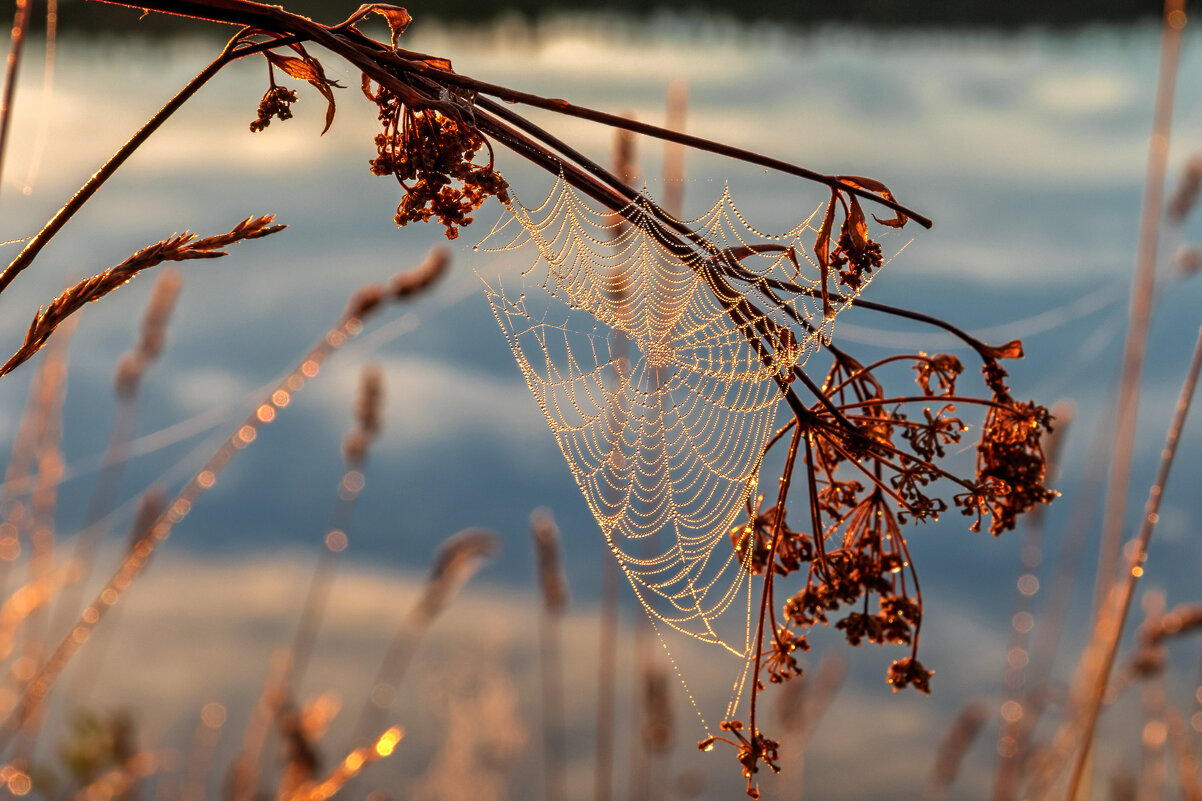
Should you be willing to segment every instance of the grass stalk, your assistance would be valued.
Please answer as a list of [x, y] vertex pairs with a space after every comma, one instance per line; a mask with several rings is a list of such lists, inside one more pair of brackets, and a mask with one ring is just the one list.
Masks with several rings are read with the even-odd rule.
[[1155, 275], [1164, 201], [1166, 171], [1182, 34], [1185, 23], [1185, 0], [1165, 0], [1160, 59], [1137, 248], [1135, 271], [1133, 275], [1127, 334], [1123, 354], [1110, 474], [1103, 525], [1094, 605], [1100, 610], [1116, 577], [1129, 488], [1142, 373], [1155, 286]]
[[364, 318], [378, 310], [385, 302], [405, 298], [429, 284], [443, 268], [428, 261], [416, 270], [396, 275], [389, 287], [373, 285], [355, 294], [345, 313], [298, 365], [284, 377], [184, 487], [150, 528], [129, 550], [104, 588], [84, 611], [69, 633], [26, 687], [15, 708], [0, 725], [0, 755], [5, 752], [22, 726], [39, 708], [60, 674], [102, 618], [118, 601], [123, 593], [144, 569], [156, 548], [168, 538], [175, 525], [186, 517], [201, 494], [213, 486], [219, 474], [235, 455], [254, 441], [260, 429], [271, 421], [291, 402], [292, 396], [318, 374], [323, 363], [334, 353], [362, 331]]
[[1100, 656], [1099, 667], [1083, 719], [1084, 723], [1065, 801], [1074, 801], [1083, 776], [1107, 686], [1113, 669], [1121, 636], [1128, 617], [1139, 579], [1143, 576], [1148, 545], [1159, 518], [1160, 504], [1202, 366], [1202, 329], [1200, 329], [1190, 366], [1175, 408], [1155, 480], [1150, 489], [1139, 533], [1131, 543], [1128, 564], [1122, 580], [1111, 591], [1107, 606], [1096, 630]]
[[539, 631], [540, 648], [541, 698], [545, 801], [566, 801], [568, 796], [564, 773], [564, 692], [562, 666], [562, 618], [568, 602], [567, 588], [561, 565], [559, 533], [549, 509], [539, 509], [532, 514], [530, 522], [542, 597]]
[[449, 537], [436, 553], [423, 589], [398, 628], [378, 668], [369, 693], [354, 729], [354, 743], [364, 742], [371, 732], [379, 729], [379, 722], [395, 701], [398, 690], [426, 632], [463, 585], [496, 550], [499, 537], [487, 529], [469, 528]]
[[76, 579], [65, 589], [56, 603], [54, 632], [64, 631], [78, 613], [84, 589], [93, 568], [99, 545], [107, 530], [106, 518], [112, 509], [136, 421], [138, 394], [142, 373], [160, 354], [165, 338], [165, 328], [181, 284], [180, 274], [174, 270], [164, 270], [158, 276], [145, 311], [137, 345], [120, 360], [114, 384], [118, 408], [105, 450], [101, 467], [86, 513], [82, 530], [75, 540], [70, 560], [78, 567]]

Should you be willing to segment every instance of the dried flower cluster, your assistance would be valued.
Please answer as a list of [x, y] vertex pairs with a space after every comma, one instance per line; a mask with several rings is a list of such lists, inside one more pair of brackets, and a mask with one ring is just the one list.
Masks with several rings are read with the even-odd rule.
[[369, 163], [372, 173], [379, 176], [394, 175], [404, 192], [394, 219], [398, 226], [435, 219], [444, 225], [448, 239], [458, 238], [458, 228], [474, 221], [468, 214], [478, 208], [491, 196], [508, 203], [508, 184], [494, 168], [491, 146], [487, 165], [473, 164], [474, 157], [487, 143], [466, 118], [471, 109], [448, 102], [433, 108], [415, 109], [403, 103], [399, 97], [383, 86], [373, 89], [371, 80], [364, 74], [363, 92], [378, 108], [383, 131], [374, 138], [378, 156]]
[[[875, 222], [893, 228], [929, 221], [899, 204], [883, 183], [864, 177], [823, 175], [761, 155], [457, 75], [446, 60], [401, 50], [397, 45], [410, 16], [398, 7], [370, 3], [341, 25], [325, 26], [273, 7], [235, 0], [218, 3], [141, 0], [136, 5], [247, 26], [188, 88], [190, 94], [228, 61], [258, 53], [268, 60], [269, 84], [250, 127], [253, 132], [290, 117], [296, 93], [275, 83], [275, 68], [312, 85], [327, 101], [325, 130], [334, 118], [334, 83], [301, 43], [314, 41], [363, 72], [362, 92], [377, 108], [380, 125], [371, 172], [395, 177], [403, 190], [395, 223], [437, 220], [452, 240], [489, 196], [509, 203], [509, 185], [494, 168], [493, 143], [509, 148], [636, 226], [640, 214], [655, 217], [657, 243], [696, 270], [731, 321], [765, 365], [789, 365], [771, 376], [794, 417], [764, 448], [790, 443], [775, 503], [763, 511], [764, 498], [729, 538], [747, 571], [762, 577], [763, 595], [755, 633], [754, 671], [748, 721], [723, 720], [722, 735], [701, 742], [706, 750], [718, 741], [734, 746], [751, 797], [759, 797], [752, 780], [762, 762], [775, 772], [779, 745], [757, 727], [757, 696], [767, 683], [783, 683], [801, 674], [796, 654], [809, 648], [807, 633], [816, 624], [838, 628], [853, 647], [867, 642], [907, 646], [909, 655], [892, 663], [886, 678], [896, 691], [909, 685], [928, 693], [932, 672], [916, 658], [924, 605], [902, 526], [933, 519], [953, 506], [995, 535], [1014, 527], [1019, 514], [1055, 496], [1046, 486], [1042, 438], [1052, 425], [1046, 408], [1012, 399], [999, 360], [1022, 356], [1018, 342], [991, 348], [941, 320], [860, 300], [857, 294], [882, 263], [881, 246], [871, 238], [861, 200], [891, 209], [895, 216]], [[824, 184], [832, 194], [813, 246], [821, 281], [817, 288], [749, 273], [739, 266], [740, 254], [780, 251], [780, 245], [750, 245], [718, 258], [712, 242], [652, 204], [640, 203], [625, 182], [493, 98], [584, 118], [738, 159]], [[981, 357], [985, 389], [975, 395], [956, 389], [964, 366], [954, 355], [900, 354], [866, 365], [817, 335], [812, 322], [793, 312], [792, 329], [754, 304], [777, 305], [776, 290], [820, 298], [826, 319], [835, 316], [833, 300], [937, 325], [959, 337]], [[168, 239], [66, 292], [35, 318], [24, 345], [0, 375], [31, 356], [64, 318], [160, 261], [219, 256], [221, 246], [280, 230], [262, 218], [245, 222], [228, 235], [193, 241], [189, 235]], [[490, 533], [469, 529], [442, 551], [425, 591], [407, 619], [410, 627], [421, 632], [496, 542]], [[400, 298], [431, 283], [445, 268], [445, 255], [388, 288], [374, 287], [355, 296], [335, 339], [386, 300]], [[390, 729], [371, 748], [357, 749], [322, 783], [309, 765], [295, 797], [325, 798], [372, 759], [390, 753], [401, 733]], [[959, 417], [962, 406], [982, 410], [974, 474], [964, 476], [948, 463], [948, 446], [960, 443], [970, 427]], [[821, 385], [796, 364], [797, 332], [819, 340], [832, 361]], [[182, 515], [233, 452], [253, 439], [256, 424], [249, 423], [203, 473], [206, 477], [171, 506]], [[136, 575], [173, 520], [147, 532], [145, 551], [126, 560], [114, 581]], [[393, 36], [388, 46], [364, 36], [353, 24], [370, 12], [385, 16]], [[25, 267], [56, 228], [48, 227], [0, 277], [0, 289]], [[919, 391], [886, 390], [898, 369], [913, 369]], [[60, 664], [22, 701], [21, 716], [38, 706]], [[800, 514], [786, 515], [793, 481], [805, 485]], [[363, 441], [350, 450], [361, 461], [373, 423], [363, 415]], [[487, 164], [476, 163], [482, 147], [489, 151]], [[115, 164], [139, 145], [132, 139]]]
[[[891, 663], [886, 678], [896, 691], [908, 686], [928, 694], [932, 673], [916, 656], [924, 604], [902, 527], [910, 523], [934, 520], [952, 505], [974, 519], [970, 529], [978, 532], [987, 517], [993, 536], [1014, 528], [1019, 514], [1056, 497], [1045, 485], [1046, 460], [1041, 441], [1053, 422], [1045, 407], [1012, 399], [999, 360], [1023, 355], [1019, 342], [993, 348], [942, 322], [938, 323], [974, 348], [983, 362], [983, 397], [956, 388], [965, 367], [954, 354], [896, 355], [866, 366], [831, 344], [832, 365], [820, 387], [795, 370], [795, 378], [816, 397], [805, 414], [798, 414], [766, 446], [791, 441], [776, 504], [763, 511], [763, 496], [745, 524], [731, 531], [730, 542], [749, 572], [764, 577], [764, 591], [748, 737], [740, 720], [725, 721], [722, 728], [734, 736], [703, 739], [703, 749], [720, 740], [736, 747], [751, 797], [759, 797], [751, 778], [761, 762], [774, 770], [775, 743], [763, 737], [755, 723], [757, 696], [767, 683], [782, 683], [801, 675], [797, 654], [811, 648], [806, 635], [814, 625], [834, 626], [853, 647], [867, 642], [908, 646], [910, 654]], [[880, 262], [879, 246], [866, 236], [863, 216], [854, 200], [846, 205], [838, 245], [829, 247], [835, 205], [844, 201], [835, 193], [815, 246], [820, 262], [839, 271], [838, 282], [854, 290]], [[971, 428], [959, 417], [958, 406], [983, 408], [974, 475], [960, 475], [948, 461], [948, 446], [958, 444]], [[805, 524], [797, 527], [786, 514], [790, 482], [797, 476], [806, 482]], [[910, 368], [919, 392], [886, 390], [905, 366]], [[801, 586], [779, 601], [783, 578], [802, 575]], [[878, 221], [895, 226], [905, 220]]]

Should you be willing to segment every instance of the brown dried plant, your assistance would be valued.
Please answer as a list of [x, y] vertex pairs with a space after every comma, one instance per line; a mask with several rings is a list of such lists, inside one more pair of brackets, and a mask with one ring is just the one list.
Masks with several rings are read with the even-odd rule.
[[282, 230], [285, 225], [271, 225], [274, 217], [249, 217], [238, 224], [229, 232], [199, 239], [187, 232], [170, 237], [136, 252], [119, 264], [80, 282], [54, 299], [48, 306], [38, 311], [30, 325], [23, 344], [0, 369], [0, 377], [7, 374], [33, 356], [45, 343], [60, 324], [87, 304], [95, 301], [126, 284], [140, 272], [167, 261], [218, 258], [229, 254], [223, 248], [240, 241], [263, 237]]
[[[929, 693], [932, 673], [917, 657], [924, 604], [903, 527], [935, 519], [953, 507], [995, 536], [1015, 527], [1019, 515], [1055, 497], [1045, 484], [1046, 461], [1042, 441], [1053, 422], [1044, 406], [1013, 397], [1001, 361], [1023, 356], [1019, 341], [992, 347], [934, 316], [863, 300], [858, 294], [884, 260], [868, 218], [889, 229], [931, 220], [903, 205], [882, 182], [861, 176], [824, 174], [753, 152], [457, 74], [445, 58], [405, 50], [398, 45], [411, 17], [400, 7], [369, 3], [342, 23], [331, 26], [248, 0], [103, 0], [120, 5], [242, 26], [218, 57], [142, 128], [39, 233], [0, 275], [2, 292], [108, 176], [211, 77], [235, 59], [262, 54], [268, 62], [269, 85], [251, 129], [289, 118], [296, 94], [276, 83], [275, 69], [313, 86], [326, 101], [326, 129], [334, 119], [336, 86], [306, 45], [318, 45], [362, 72], [363, 94], [376, 106], [381, 125], [371, 171], [396, 178], [401, 190], [395, 223], [435, 220], [451, 239], [489, 196], [508, 203], [511, 189], [495, 168], [494, 149], [498, 144], [561, 179], [568, 187], [646, 231], [660, 247], [687, 265], [761, 363], [792, 418], [763, 449], [788, 443], [776, 496], [748, 503], [747, 522], [730, 532], [730, 543], [746, 571], [762, 581], [752, 640], [753, 679], [746, 720], [728, 719], [701, 747], [721, 741], [734, 747], [752, 797], [759, 797], [753, 779], [762, 764], [776, 771], [778, 743], [759, 730], [757, 710], [763, 688], [799, 676], [798, 652], [808, 649], [807, 632], [816, 625], [833, 625], [854, 646], [867, 642], [907, 646], [910, 655], [891, 663], [886, 678], [896, 691], [908, 686]], [[625, 181], [517, 112], [514, 104], [543, 109], [716, 154], [818, 183], [831, 194], [811, 248], [821, 280], [814, 286], [761, 274], [742, 265], [751, 255], [783, 253], [797, 265], [804, 254], [771, 243], [724, 249], [628, 187]], [[866, 364], [817, 333], [822, 322], [799, 314], [783, 297], [815, 299], [828, 319], [839, 304], [899, 317], [945, 330], [972, 349], [980, 363], [981, 385], [965, 390], [964, 365], [952, 354], [903, 353]], [[36, 319], [18, 362], [29, 357], [61, 319], [156, 260], [212, 256], [223, 243], [175, 239], [160, 244], [69, 292]], [[976, 409], [984, 420], [976, 430], [976, 468], [961, 469], [948, 454], [970, 430], [959, 410]], [[437, 578], [409, 621], [419, 633], [442, 605], [448, 581]], [[824, 375], [812, 375], [797, 362], [798, 342], [814, 340], [829, 358]], [[385, 17], [391, 41], [374, 41], [356, 26], [372, 13]], [[354, 320], [391, 293], [381, 289], [357, 297], [347, 315]], [[191, 503], [173, 504], [150, 539], [161, 539]], [[865, 213], [864, 202], [887, 209], [883, 217]], [[127, 583], [140, 568], [130, 565], [116, 579]], [[97, 616], [109, 604], [101, 599], [89, 610]], [[217, 470], [206, 468], [205, 481], [211, 484]]]

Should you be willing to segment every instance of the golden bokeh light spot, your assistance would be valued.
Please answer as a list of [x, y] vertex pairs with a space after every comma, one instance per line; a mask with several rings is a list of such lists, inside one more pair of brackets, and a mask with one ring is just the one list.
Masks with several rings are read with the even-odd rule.
[[1028, 596], [1034, 595], [1039, 590], [1039, 582], [1037, 577], [1032, 574], [1028, 573], [1021, 576], [1018, 580], [1017, 587], [1021, 594]]
[[7, 788], [13, 795], [20, 796], [27, 795], [32, 789], [32, 782], [29, 775], [21, 771], [17, 771], [7, 779]]
[[1167, 727], [1162, 721], [1150, 721], [1143, 727], [1142, 738], [1145, 747], [1150, 748], [1159, 748], [1165, 744], [1167, 737]]
[[90, 635], [89, 629], [86, 626], [80, 625], [74, 628], [71, 635], [72, 640], [77, 644], [83, 644], [89, 639]]
[[1193, 714], [1190, 720], [1190, 727], [1196, 732], [1202, 733], [1202, 711]]
[[325, 544], [328, 550], [335, 553], [339, 553], [345, 550], [348, 544], [348, 539], [346, 534], [340, 530], [332, 530], [326, 535]]
[[107, 588], [101, 593], [100, 598], [101, 602], [108, 606], [111, 606], [117, 602], [118, 598], [118, 594], [113, 588]]
[[1022, 633], [1028, 633], [1033, 629], [1034, 623], [1034, 619], [1030, 612], [1017, 612], [1012, 619], [1012, 625], [1015, 631]]
[[223, 726], [227, 717], [227, 711], [225, 706], [218, 702], [213, 701], [205, 704], [201, 711], [201, 719], [203, 724], [208, 727], [213, 729], [217, 729]]
[[259, 420], [264, 423], [270, 423], [274, 418], [276, 414], [275, 408], [269, 404], [262, 404], [256, 411], [256, 415]]
[[237, 438], [243, 443], [249, 444], [251, 442], [257, 437], [257, 431], [253, 426], [246, 424], [240, 428], [237, 434]]
[[353, 773], [357, 773], [363, 766], [365, 759], [357, 750], [348, 755], [344, 761], [344, 765], [347, 770]]
[[326, 338], [326, 342], [332, 347], [337, 348], [342, 346], [346, 341], [346, 335], [339, 331], [335, 330], [327, 333]]
[[203, 488], [208, 489], [212, 487], [215, 482], [216, 476], [212, 470], [203, 470], [197, 477], [197, 483]]
[[1016, 701], [1010, 700], [1002, 704], [1000, 712], [1004, 720], [1011, 723], [1019, 721], [1023, 716], [1023, 709], [1022, 704]]
[[381, 757], [386, 757], [392, 754], [396, 746], [403, 735], [402, 730], [398, 727], [393, 727], [388, 730], [380, 737], [375, 746], [376, 753]]
[[1143, 568], [1140, 566], [1135, 566], [1130, 570], [1133, 577], [1139, 578], [1143, 576], [1144, 572]]
[[1183, 30], [1187, 22], [1187, 15], [1183, 10], [1177, 9], [1173, 9], [1167, 16], [1166, 20], [1169, 27], [1178, 31]]
[[98, 609], [94, 607], [89, 607], [82, 613], [82, 619], [89, 624], [95, 624], [99, 619], [100, 615]]
[[281, 408], [285, 407], [289, 404], [291, 397], [289, 392], [281, 389], [274, 392], [272, 396], [272, 401], [276, 406]]
[[302, 363], [301, 368], [303, 375], [309, 378], [313, 378], [318, 374], [320, 367], [319, 363], [311, 358]]

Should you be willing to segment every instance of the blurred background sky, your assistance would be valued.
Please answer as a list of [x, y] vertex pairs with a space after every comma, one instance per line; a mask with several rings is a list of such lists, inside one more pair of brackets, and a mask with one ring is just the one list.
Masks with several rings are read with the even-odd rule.
[[[870, 298], [937, 314], [994, 342], [1023, 338], [1028, 358], [1010, 368], [1016, 397], [1075, 403], [1059, 487], [1065, 495], [1047, 514], [1046, 571], [1067, 527], [1094, 430], [1105, 427], [1125, 327], [1159, 48], [1154, 4], [911, 4], [899, 29], [898, 5], [881, 3], [854, 15], [833, 4], [813, 5], [813, 18], [750, 3], [746, 21], [705, 13], [489, 15], [487, 23], [415, 15], [407, 46], [450, 58], [459, 73], [661, 124], [669, 80], [688, 87], [687, 131], [831, 173], [871, 175], [936, 222], [931, 232], [910, 226], [886, 240], [885, 252], [902, 251], [867, 290]], [[534, 507], [551, 507], [560, 523], [578, 630], [573, 637], [573, 775], [588, 782], [596, 656], [593, 629], [605, 545], [489, 310], [480, 280], [518, 282], [532, 255], [473, 251], [503, 211], [492, 202], [452, 246], [453, 269], [435, 291], [371, 324], [232, 464], [173, 535], [119, 624], [127, 644], [110, 651], [110, 698], [133, 706], [164, 739], [189, 737], [202, 699], [228, 699], [235, 728], [265, 671], [268, 645], [286, 642], [333, 505], [360, 367], [370, 360], [385, 370], [385, 429], [370, 458], [329, 628], [360, 633], [328, 652], [312, 683], [340, 683], [353, 710], [364, 669], [440, 543], [460, 527], [487, 526], [502, 534], [502, 551], [443, 622], [424, 674], [477, 657], [514, 673], [517, 714], [533, 733], [535, 577], [526, 520]], [[134, 157], [4, 295], [0, 340], [16, 348], [34, 311], [68, 284], [178, 230], [217, 234], [250, 214], [273, 213], [290, 228], [270, 239], [238, 245], [227, 259], [188, 263], [164, 358], [144, 379], [135, 453], [125, 472], [112, 540], [125, 536], [139, 492], [152, 481], [182, 482], [340, 314], [354, 289], [416, 264], [442, 237], [440, 225], [393, 227], [396, 185], [368, 173], [376, 113], [358, 94], [359, 75], [330, 57], [326, 71], [344, 84], [333, 129], [319, 138], [324, 106], [318, 95], [302, 85], [294, 119], [252, 136], [246, 129], [267, 81], [261, 61], [227, 68]], [[806, 787], [823, 799], [918, 795], [939, 737], [966, 701], [976, 697], [997, 708], [1020, 537], [971, 534], [959, 514], [913, 531], [910, 541], [926, 601], [922, 659], [937, 671], [932, 699], [890, 693], [883, 674], [896, 653], [869, 648], [852, 651], [827, 636], [811, 659], [842, 650], [850, 676], [807, 759]], [[0, 195], [0, 240], [29, 235], [159, 106], [210, 59], [221, 41], [197, 24], [136, 26], [125, 12], [92, 3], [64, 5], [53, 92], [43, 95], [39, 47], [27, 53]], [[59, 537], [79, 527], [114, 413], [111, 379], [119, 355], [132, 345], [152, 280], [146, 275], [82, 313], [72, 349], [63, 442], [68, 478], [60, 490]], [[1151, 336], [1128, 518], [1139, 516], [1196, 331], [1202, 286], [1166, 266], [1177, 242], [1167, 242]], [[1185, 433], [1144, 581], [1165, 590], [1169, 604], [1198, 600], [1202, 422], [1195, 419]], [[700, 153], [686, 156], [685, 213], [706, 210], [727, 184], [744, 216], [764, 231], [784, 230], [826, 201], [818, 188]], [[1202, 150], [1202, 40], [1195, 25], [1186, 30], [1169, 162], [1170, 190], [1190, 155]], [[902, 349], [957, 352], [954, 340], [854, 309], [836, 326], [836, 338], [866, 360]], [[705, 776], [706, 798], [740, 790], [731, 754], [697, 755], [689, 744], [704, 735], [682, 691], [675, 700], [680, 741], [670, 774]], [[600, 162], [608, 162], [613, 134], [599, 125], [530, 114]], [[12, 443], [34, 364], [0, 381], [0, 441]], [[543, 199], [552, 181], [503, 152], [496, 165], [528, 206]], [[983, 796], [995, 756], [989, 731], [971, 754], [959, 798]], [[716, 720], [733, 678], [724, 667], [689, 683], [708, 720]], [[1139, 745], [1121, 711], [1109, 719], [1104, 755], [1130, 760]], [[403, 776], [419, 776], [438, 740], [429, 730], [410, 731], [414, 750], [394, 760]], [[661, 145], [639, 140], [640, 174], [652, 196], [661, 190]], [[1097, 552], [1088, 547], [1072, 614], [1085, 621]], [[1179, 649], [1175, 685], [1188, 699], [1197, 663], [1197, 643]], [[1071, 664], [1084, 640], [1081, 626], [1069, 628], [1061, 652]], [[327, 23], [350, 12], [325, 1], [308, 11]], [[677, 661], [707, 664], [705, 652], [681, 644]], [[642, 615], [623, 586], [627, 633]], [[206, 641], [220, 668], [185, 654]], [[1182, 239], [1202, 242], [1202, 215], [1195, 213]]]

